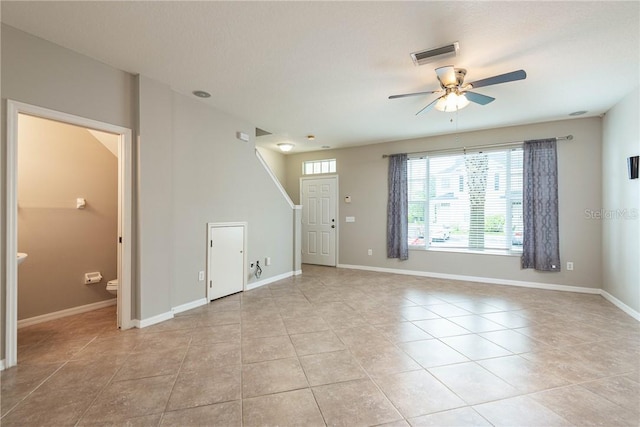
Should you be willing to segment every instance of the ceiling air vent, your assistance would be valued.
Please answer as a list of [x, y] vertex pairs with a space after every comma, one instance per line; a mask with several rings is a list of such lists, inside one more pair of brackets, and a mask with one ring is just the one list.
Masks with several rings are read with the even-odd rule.
[[413, 61], [416, 66], [422, 65], [436, 61], [442, 59], [456, 56], [459, 49], [459, 45], [458, 41], [453, 43], [442, 47], [434, 48], [412, 53], [410, 55]]

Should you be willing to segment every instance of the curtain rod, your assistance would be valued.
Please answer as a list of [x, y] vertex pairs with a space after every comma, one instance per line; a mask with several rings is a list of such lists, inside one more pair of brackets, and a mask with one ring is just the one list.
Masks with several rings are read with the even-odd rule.
[[[499, 143], [479, 146], [463, 147], [449, 149], [437, 150], [429, 150], [413, 152], [405, 153], [408, 154], [416, 154], [437, 152], [441, 153], [442, 152], [455, 151], [466, 150], [467, 148], [472, 149], [481, 149], [512, 145], [521, 143], [524, 141], [513, 141], [509, 142]], [[574, 136], [570, 134], [566, 136], [555, 137], [556, 141], [572, 140]], [[382, 154], [382, 158], [387, 158], [391, 155], [386, 154]]]

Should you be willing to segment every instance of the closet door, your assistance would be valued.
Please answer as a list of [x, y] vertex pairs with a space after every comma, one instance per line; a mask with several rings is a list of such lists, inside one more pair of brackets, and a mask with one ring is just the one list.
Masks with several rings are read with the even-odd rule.
[[245, 226], [240, 225], [226, 226], [214, 225], [209, 228], [208, 275], [208, 299], [211, 300], [219, 298], [242, 291], [244, 287], [245, 265]]

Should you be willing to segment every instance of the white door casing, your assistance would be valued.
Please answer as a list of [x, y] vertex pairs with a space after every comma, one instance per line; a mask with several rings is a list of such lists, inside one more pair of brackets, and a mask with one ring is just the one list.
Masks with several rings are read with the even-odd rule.
[[246, 288], [246, 247], [247, 223], [208, 223], [207, 276], [207, 297], [209, 301], [242, 291]]
[[309, 264], [336, 266], [337, 256], [337, 228], [338, 224], [337, 209], [337, 176], [317, 178], [301, 178], [302, 227], [302, 262]]
[[118, 154], [118, 198], [118, 228], [119, 236], [122, 240], [118, 249], [118, 270], [119, 288], [117, 297], [118, 325], [122, 330], [133, 327], [131, 312], [132, 260], [132, 151], [132, 131], [127, 128], [7, 99], [7, 110], [6, 203], [6, 271], [4, 272], [6, 280], [5, 342], [5, 368], [17, 365], [17, 279], [18, 269], [15, 255], [17, 251], [17, 167], [18, 125], [19, 115], [24, 114], [119, 135]]

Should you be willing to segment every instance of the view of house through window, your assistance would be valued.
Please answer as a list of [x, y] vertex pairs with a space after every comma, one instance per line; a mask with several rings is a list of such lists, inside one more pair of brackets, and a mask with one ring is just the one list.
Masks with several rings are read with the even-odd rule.
[[322, 174], [332, 173], [336, 173], [336, 159], [326, 159], [324, 160], [307, 161], [303, 162], [303, 175]]
[[451, 154], [432, 154], [428, 156], [408, 158], [408, 227], [409, 245], [416, 247], [447, 248], [469, 250], [490, 250], [521, 251], [523, 235], [522, 206], [522, 180], [523, 152], [522, 147]]

